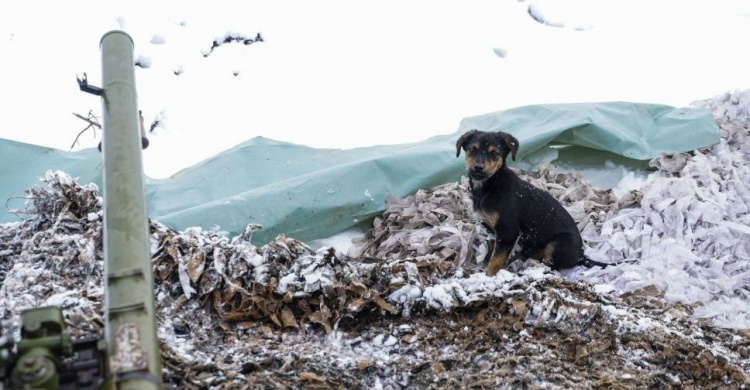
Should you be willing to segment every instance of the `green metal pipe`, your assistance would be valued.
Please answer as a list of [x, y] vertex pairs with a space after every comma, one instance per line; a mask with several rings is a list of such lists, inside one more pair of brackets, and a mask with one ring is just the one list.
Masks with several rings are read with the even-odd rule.
[[113, 374], [117, 374], [118, 389], [155, 389], [161, 387], [161, 366], [157, 334], [152, 272], [150, 261], [150, 250], [141, 153], [141, 137], [139, 129], [132, 37], [121, 31], [110, 31], [101, 38], [103, 93], [103, 99], [104, 231], [105, 273], [107, 280], [105, 292], [105, 327], [110, 369]]

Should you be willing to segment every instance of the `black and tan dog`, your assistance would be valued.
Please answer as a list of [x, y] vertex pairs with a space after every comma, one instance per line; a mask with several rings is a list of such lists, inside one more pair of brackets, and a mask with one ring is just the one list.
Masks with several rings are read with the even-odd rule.
[[576, 224], [568, 212], [548, 193], [519, 178], [506, 164], [506, 159], [510, 154], [514, 161], [519, 147], [519, 141], [511, 135], [503, 132], [486, 132], [471, 130], [462, 135], [456, 143], [458, 157], [463, 147], [466, 154], [466, 164], [469, 174], [471, 195], [475, 210], [493, 231], [496, 237], [490, 257], [487, 274], [494, 275], [507, 265], [509, 255], [517, 240], [521, 250], [521, 256], [550, 261], [553, 269], [571, 268], [579, 264], [590, 265], [605, 265], [585, 258], [583, 252], [583, 243]]

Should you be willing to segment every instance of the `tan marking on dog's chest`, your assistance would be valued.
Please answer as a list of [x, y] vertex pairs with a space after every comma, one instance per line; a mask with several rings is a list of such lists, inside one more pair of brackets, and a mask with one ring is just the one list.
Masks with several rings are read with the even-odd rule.
[[479, 210], [479, 214], [483, 221], [493, 229], [494, 231], [500, 218], [499, 212], [492, 210]]

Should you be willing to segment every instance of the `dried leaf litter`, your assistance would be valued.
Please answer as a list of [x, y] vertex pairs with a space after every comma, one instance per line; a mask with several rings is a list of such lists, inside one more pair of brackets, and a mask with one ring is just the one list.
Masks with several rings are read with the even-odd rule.
[[[576, 387], [707, 386], [749, 386], [750, 338], [747, 330], [721, 328], [729, 316], [705, 316], [714, 321], [696, 319], [709, 303], [745, 302], [741, 284], [748, 267], [739, 257], [744, 249], [720, 243], [723, 232], [736, 239], [743, 229], [724, 222], [747, 226], [747, 212], [733, 196], [743, 190], [741, 157], [747, 158], [747, 122], [720, 119], [722, 144], [693, 153], [662, 157], [654, 161], [659, 177], [619, 200], [609, 191], [594, 188], [575, 175], [557, 173], [551, 165], [523, 177], [550, 192], [567, 206], [586, 238], [590, 256], [606, 256], [607, 261], [635, 258], [640, 262], [599, 270], [577, 270], [564, 277], [533, 260], [521, 261], [490, 279], [480, 271], [489, 233], [474, 219], [464, 185], [455, 182], [402, 199], [390, 198], [386, 210], [350, 257], [327, 248], [315, 252], [300, 241], [282, 236], [259, 248], [251, 243], [253, 224], [237, 237], [195, 228], [178, 233], [152, 220], [150, 231], [165, 381], [175, 388], [313, 387], [372, 388], [504, 386], [564, 388]], [[46, 186], [29, 189], [27, 208], [14, 212], [29, 215], [27, 221], [0, 225], [0, 313], [5, 333], [18, 334], [17, 315], [22, 309], [47, 304], [61, 304], [74, 336], [90, 335], [102, 330], [102, 291], [101, 201], [94, 185], [80, 185], [62, 172], [47, 172]], [[671, 286], [648, 282], [641, 269], [661, 256], [643, 253], [644, 239], [651, 239], [651, 247], [665, 245], [684, 246], [700, 260], [707, 252], [724, 260], [694, 261], [693, 272], [712, 271], [718, 284], [724, 275], [738, 283], [713, 292], [706, 278], [694, 278], [706, 284], [707, 300], [686, 302], [669, 295]], [[717, 208], [718, 218], [704, 208], [697, 220], [689, 219], [690, 205], [682, 224], [672, 221], [664, 225], [682, 228], [656, 230], [649, 211], [677, 206], [681, 198], [656, 207], [658, 182], [689, 178], [705, 158], [710, 166], [699, 188], [710, 193], [693, 197]], [[730, 313], [735, 324], [744, 312], [737, 309]], [[642, 230], [648, 224], [657, 232], [648, 237]], [[628, 236], [641, 219], [639, 236]], [[663, 269], [680, 264], [667, 257]], [[744, 99], [730, 96], [722, 107]], [[732, 184], [717, 183], [727, 177]]]

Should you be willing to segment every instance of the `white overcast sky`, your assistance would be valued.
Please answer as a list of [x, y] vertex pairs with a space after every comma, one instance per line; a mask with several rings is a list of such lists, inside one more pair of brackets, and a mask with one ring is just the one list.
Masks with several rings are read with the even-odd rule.
[[[101, 86], [99, 40], [106, 31], [122, 28], [135, 38], [135, 54], [152, 60], [150, 69], [136, 69], [139, 103], [148, 122], [158, 115], [165, 116], [164, 128], [156, 131], [144, 156], [146, 173], [152, 177], [164, 177], [257, 135], [317, 147], [343, 148], [417, 141], [456, 130], [461, 118], [528, 104], [619, 100], [684, 105], [734, 89], [750, 89], [750, 1], [566, 0], [553, 1], [327, 0], [204, 2], [168, 1], [3, 1], [0, 5], [0, 137], [67, 150], [84, 124], [70, 112], [101, 114], [99, 98], [79, 92], [74, 77], [86, 71], [92, 84]], [[253, 37], [260, 31], [265, 42], [246, 46], [236, 44], [219, 47], [208, 59], [200, 54], [230, 29]], [[563, 29], [535, 22], [527, 12], [530, 3], [554, 24], [565, 23]], [[76, 149], [96, 146], [99, 135], [85, 134]], [[163, 38], [164, 44], [151, 44], [153, 36]], [[179, 77], [172, 74], [179, 66], [185, 70]], [[508, 54], [502, 59], [494, 49], [502, 49]]]

